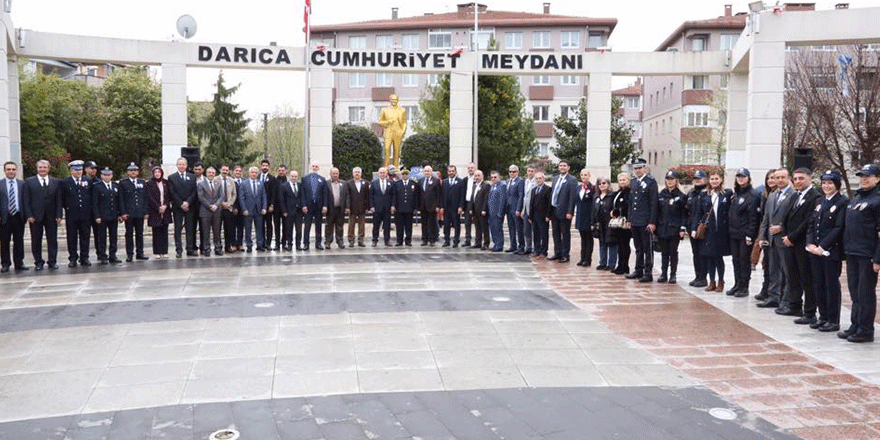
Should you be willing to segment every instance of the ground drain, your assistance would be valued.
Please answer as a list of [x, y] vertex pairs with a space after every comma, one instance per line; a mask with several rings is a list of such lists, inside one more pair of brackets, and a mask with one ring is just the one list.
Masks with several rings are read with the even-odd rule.
[[735, 420], [737, 416], [735, 412], [729, 409], [723, 408], [712, 408], [708, 411], [710, 415], [718, 419], [725, 420]]
[[239, 435], [238, 431], [231, 429], [224, 429], [215, 432], [209, 436], [209, 440], [235, 440], [239, 439], [240, 435]]

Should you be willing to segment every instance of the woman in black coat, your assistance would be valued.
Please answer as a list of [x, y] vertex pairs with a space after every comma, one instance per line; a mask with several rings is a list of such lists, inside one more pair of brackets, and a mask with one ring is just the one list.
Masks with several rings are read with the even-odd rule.
[[[696, 234], [699, 222], [703, 221], [707, 222], [707, 231], [705, 240], [700, 244], [700, 256], [704, 259], [710, 280], [710, 282], [705, 291], [724, 292], [724, 274], [725, 270], [723, 256], [730, 255], [729, 218], [730, 202], [733, 192], [723, 187], [723, 174], [718, 171], [714, 171], [709, 174], [709, 184], [706, 190], [699, 194], [699, 199], [697, 205], [696, 223], [692, 224], [692, 234]], [[716, 272], [719, 279], [716, 285]]]
[[589, 267], [592, 263], [592, 257], [594, 245], [592, 231], [593, 227], [592, 218], [595, 190], [594, 186], [590, 183], [590, 172], [584, 169], [580, 173], [582, 183], [578, 190], [577, 211], [575, 225], [580, 234], [581, 242], [581, 256], [577, 266]]
[[735, 282], [734, 286], [725, 293], [730, 296], [741, 297], [748, 297], [751, 272], [751, 251], [758, 233], [761, 220], [760, 213], [761, 195], [752, 187], [749, 169], [742, 168], [737, 171], [733, 198], [731, 200], [729, 219], [730, 244]]
[[596, 184], [598, 193], [595, 199], [593, 210], [593, 218], [594, 232], [598, 239], [599, 245], [599, 265], [595, 268], [598, 270], [613, 270], [617, 263], [618, 248], [616, 238], [608, 226], [611, 216], [613, 198], [615, 194], [611, 189], [611, 184], [609, 179], [603, 177], [598, 179]]
[[628, 275], [630, 270], [629, 262], [629, 258], [631, 254], [630, 243], [632, 236], [629, 222], [628, 221], [628, 209], [630, 198], [630, 176], [626, 173], [619, 173], [618, 180], [619, 189], [615, 194], [612, 200], [612, 209], [611, 214], [612, 220], [620, 218], [624, 219], [625, 223], [624, 227], [612, 228], [612, 233], [618, 245], [618, 260], [617, 267], [612, 272], [619, 275]]
[[840, 279], [843, 256], [843, 232], [847, 205], [850, 200], [839, 192], [842, 178], [841, 174], [835, 171], [827, 171], [821, 177], [821, 184], [824, 196], [819, 198], [808, 225], [806, 246], [810, 259], [813, 287], [816, 296], [819, 313], [819, 320], [809, 326], [823, 332], [831, 332], [838, 331], [841, 305], [841, 286]]
[[172, 218], [170, 206], [171, 195], [169, 182], [163, 178], [164, 173], [161, 167], [156, 166], [151, 169], [151, 177], [147, 182], [145, 186], [145, 191], [147, 196], [148, 212], [148, 226], [152, 227], [153, 237], [153, 252], [159, 258], [164, 258], [168, 253], [168, 225], [172, 223]]
[[687, 197], [678, 186], [678, 181], [675, 172], [669, 171], [666, 175], [664, 189], [660, 191], [658, 198], [659, 216], [657, 235], [660, 244], [662, 261], [661, 266], [662, 273], [657, 282], [675, 284], [678, 261], [678, 252], [679, 244], [686, 234]]

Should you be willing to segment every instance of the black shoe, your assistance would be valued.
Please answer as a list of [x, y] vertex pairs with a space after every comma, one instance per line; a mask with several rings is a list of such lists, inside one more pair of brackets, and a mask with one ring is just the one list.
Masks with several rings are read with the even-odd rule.
[[246, 250], [247, 253], [252, 253], [253, 251], [252, 247], [248, 246]]
[[633, 279], [638, 279], [642, 278], [643, 274], [636, 272], [634, 272], [630, 274], [625, 276], [626, 279], [635, 280]]
[[189, 256], [193, 257], [198, 256], [198, 253], [195, 251], [187, 251], [186, 255]]
[[661, 274], [662, 275], [655, 280], [659, 283], [664, 283], [668, 282], [668, 278], [666, 274]]
[[818, 329], [826, 324], [827, 324], [828, 320], [820, 319], [808, 325], [812, 329]]
[[561, 257], [557, 255], [552, 256], [547, 258], [548, 261], [552, 261], [559, 260]]
[[73, 268], [75, 268], [77, 266], [77, 262], [75, 261], [71, 261], [68, 263], [68, 267]]
[[430, 247], [434, 247], [436, 245], [436, 241], [429, 241], [429, 245]]
[[482, 247], [482, 246], [478, 244], [474, 244], [473, 246], [469, 246], [473, 249], [481, 249]]
[[44, 265], [43, 263], [36, 263], [35, 266], [35, 270], [38, 271], [42, 270]]
[[765, 293], [763, 293], [755, 296], [754, 299], [758, 301], [764, 301], [768, 299], [769, 297], [770, 296]]
[[749, 294], [748, 290], [743, 289], [739, 289], [741, 290], [736, 291], [733, 296], [737, 298], [749, 297]]
[[851, 335], [855, 334], [856, 330], [855, 328], [851, 327], [845, 330], [841, 331], [840, 330], [837, 334], [838, 338], [842, 339], [846, 339]]
[[460, 241], [457, 240], [453, 241], [452, 247], [454, 248], [458, 248], [459, 246], [459, 242]]
[[421, 243], [421, 247], [422, 245], [423, 247], [428, 245], [428, 242], [426, 241], [422, 241]]
[[107, 259], [102, 259], [104, 258], [100, 259], [99, 260], [99, 264], [102, 265], [107, 265], [109, 264], [109, 260]]
[[646, 275], [638, 279], [638, 281], [641, 283], [646, 283], [653, 282], [653, 277], [650, 275]]
[[378, 242], [377, 241], [373, 241], [372, 243], [372, 247], [376, 247], [378, 246]]
[[768, 299], [764, 301], [757, 304], [756, 306], [759, 308], [776, 308], [780, 305], [777, 301], [773, 301]]
[[570, 260], [570, 258], [566, 256], [567, 257], [563, 257], [559, 258], [558, 262], [561, 263], [568, 263]]
[[584, 265], [584, 260], [581, 260], [576, 263], [576, 266], [580, 266], [579, 267]]
[[[395, 247], [399, 247], [403, 246], [403, 243], [401, 242], [397, 242], [395, 245]], [[375, 248], [376, 244], [376, 243], [374, 243], [373, 245]]]
[[316, 243], [315, 248], [318, 250], [324, 250], [324, 248], [320, 243]]
[[114, 256], [109, 259], [109, 262], [112, 264], [117, 264], [121, 263], [121, 260], [120, 260]]
[[813, 316], [803, 316], [799, 318], [794, 320], [794, 323], [800, 325], [810, 325], [812, 329], [812, 324], [818, 323], [817, 319]]
[[700, 279], [696, 278], [692, 280], [688, 283], [689, 286], [696, 287], [695, 285], [699, 280]]
[[691, 284], [690, 283], [691, 286], [700, 288], [701, 287], [707, 287], [708, 285], [707, 281], [705, 280], [697, 280]]
[[223, 256], [224, 254], [224, 252], [223, 251], [219, 249], [215, 249], [214, 253], [215, 253], [216, 256]]
[[668, 283], [671, 284], [676, 284], [677, 282], [676, 277], [677, 276], [673, 275], [669, 277]]
[[50, 263], [47, 265], [48, 269], [53, 270], [57, 270], [58, 268], [58, 267], [57, 263]]
[[23, 264], [21, 265], [15, 266], [14, 270], [18, 272], [19, 271], [25, 271], [29, 270], [29, 267], [23, 265]]
[[138, 255], [137, 257], [136, 255], [136, 260], [142, 261], [146, 261], [150, 258], [144, 255]]
[[0, 268], [0, 273], [6, 273], [10, 271], [10, 266], [6, 265], [5, 265]]
[[775, 313], [782, 316], [796, 316], [800, 317], [803, 316], [802, 311], [797, 309], [793, 309], [787, 306], [782, 306], [775, 310]]
[[345, 249], [345, 245], [341, 243], [337, 243], [338, 248], [341, 249]]
[[488, 245], [484, 246], [483, 245], [480, 249], [483, 251], [488, 251], [489, 249]]
[[466, 239], [462, 245], [464, 247], [470, 247], [471, 245], [471, 241]]
[[596, 270], [606, 270], [607, 268], [608, 267], [604, 265], [600, 265], [596, 267]]
[[81, 260], [80, 263], [81, 266], [87, 267], [91, 266], [91, 264], [89, 260]]
[[362, 242], [358, 242], [358, 247], [365, 247], [365, 243], [361, 241]]
[[509, 248], [505, 250], [504, 251], [504, 252], [509, 253], [513, 252], [516, 250], [513, 248]]
[[448, 241], [444, 241], [443, 245], [440, 247], [450, 247], [451, 245], [452, 244]]
[[[405, 246], [410, 247], [412, 247], [412, 243], [411, 242], [407, 242], [406, 241]], [[390, 246], [390, 242], [385, 242], [386, 246]]]
[[494, 248], [493, 247], [492, 252], [503, 252], [503, 248]]
[[848, 342], [857, 343], [865, 343], [874, 341], [874, 336], [862, 333], [855, 333], [857, 334], [850, 335], [847, 339]]
[[839, 330], [840, 328], [839, 324], [836, 324], [828, 322], [822, 326], [817, 329], [818, 331], [823, 332], [834, 332]]
[[182, 258], [182, 253], [181, 251], [177, 251], [176, 254], [176, 258]]

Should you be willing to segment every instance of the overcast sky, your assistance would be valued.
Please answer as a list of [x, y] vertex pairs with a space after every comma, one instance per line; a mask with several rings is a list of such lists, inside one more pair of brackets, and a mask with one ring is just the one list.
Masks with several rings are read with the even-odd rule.
[[[217, 0], [92, 0], [82, 1], [60, 0], [12, 0], [12, 16], [15, 27], [51, 32], [151, 40], [169, 40], [176, 34], [175, 21], [181, 14], [191, 14], [198, 22], [198, 31], [192, 42], [263, 44], [275, 41], [280, 45], [299, 46], [305, 44], [302, 30], [303, 0], [257, 0], [239, 1]], [[711, 0], [623, 0], [598, 2], [569, 1], [551, 1], [551, 14], [618, 18], [618, 23], [608, 43], [616, 51], [651, 51], [684, 21], [717, 17], [723, 14], [725, 4], [732, 3], [734, 12], [746, 11], [749, 3]], [[281, 108], [302, 109], [304, 92], [303, 74], [294, 72], [273, 73], [248, 70], [225, 70], [224, 75], [228, 84], [242, 83], [235, 99], [252, 119], [259, 119], [262, 112], [272, 113]], [[454, 11], [457, 1], [417, 1], [404, 2], [400, 0], [312, 0], [312, 24], [319, 25], [390, 18], [392, 7], [400, 7], [400, 16], [422, 15], [427, 12], [440, 13]], [[188, 95], [191, 100], [211, 100], [218, 70], [190, 68], [188, 72]], [[482, 1], [492, 10], [543, 12], [542, 0], [506, 0], [502, 2]], [[866, 0], [852, 3], [851, 7], [880, 6], [880, 0]], [[832, 9], [837, 2], [817, 2], [817, 9]], [[623, 87], [632, 78], [615, 78], [615, 87]]]

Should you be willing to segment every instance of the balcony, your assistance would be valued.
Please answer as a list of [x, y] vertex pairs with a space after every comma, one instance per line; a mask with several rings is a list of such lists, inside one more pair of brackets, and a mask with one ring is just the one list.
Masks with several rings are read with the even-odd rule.
[[554, 96], [554, 87], [551, 85], [544, 86], [529, 86], [529, 100], [536, 101], [549, 101], [553, 100]]
[[713, 100], [713, 91], [709, 90], [695, 89], [690, 89], [682, 91], [682, 105], [710, 105]]

